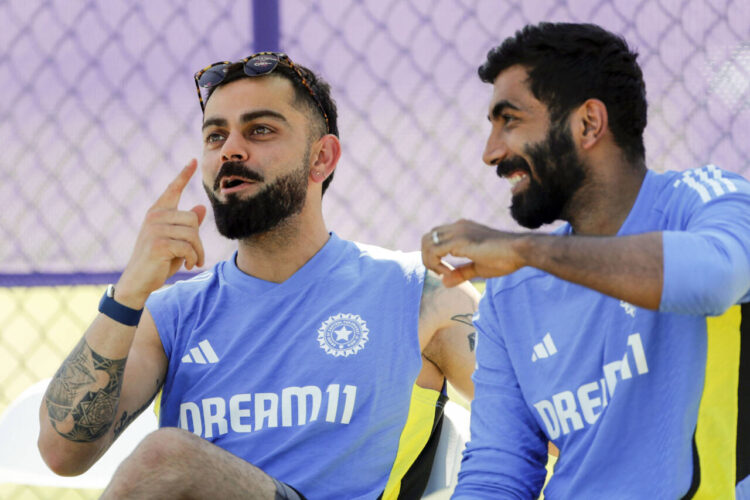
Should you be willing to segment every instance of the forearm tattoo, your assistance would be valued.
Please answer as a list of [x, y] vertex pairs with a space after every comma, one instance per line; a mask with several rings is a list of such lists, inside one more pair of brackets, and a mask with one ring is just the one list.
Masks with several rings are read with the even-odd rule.
[[[468, 325], [473, 326], [472, 318], [474, 314], [470, 313], [465, 314], [454, 315], [451, 319], [460, 323]], [[473, 331], [467, 335], [469, 345], [469, 349], [472, 353], [475, 349], [476, 343], [476, 331]]]
[[53, 378], [45, 395], [45, 399], [51, 424], [60, 435], [74, 442], [92, 442], [103, 436], [112, 425], [119, 400], [126, 358], [117, 360], [106, 358], [93, 351], [83, 338], [64, 362]]
[[[155, 397], [159, 389], [157, 388], [156, 392], [152, 396], [144, 405], [135, 411], [131, 413], [124, 410], [119, 420], [115, 423], [113, 431], [114, 433], [114, 438], [117, 439], [122, 432], [126, 429], [128, 425], [138, 417], [151, 403], [151, 402]], [[160, 383], [157, 379], [157, 387], [160, 387]]]

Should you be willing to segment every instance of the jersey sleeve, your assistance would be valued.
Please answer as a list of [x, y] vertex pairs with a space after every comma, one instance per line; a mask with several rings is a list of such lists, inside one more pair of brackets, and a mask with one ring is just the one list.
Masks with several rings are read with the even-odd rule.
[[502, 337], [493, 298], [490, 280], [475, 317], [475, 324], [477, 331], [477, 368], [473, 376], [475, 396], [471, 406], [471, 438], [464, 453], [458, 484], [452, 499], [538, 498], [546, 476], [547, 440], [530, 411], [522, 394]]
[[675, 194], [682, 202], [681, 227], [666, 230], [662, 233], [663, 245], [664, 281], [659, 311], [700, 315], [718, 315], [734, 304], [750, 299], [750, 183], [741, 177], [715, 168], [704, 167], [696, 172], [706, 172], [704, 177], [696, 175], [692, 182], [675, 183], [674, 189], [683, 191]]
[[178, 328], [179, 318], [177, 304], [175, 300], [175, 291], [172, 286], [163, 287], [163, 288], [155, 292], [147, 299], [146, 306], [154, 321], [159, 336], [168, 359], [171, 357], [174, 342], [174, 338]]

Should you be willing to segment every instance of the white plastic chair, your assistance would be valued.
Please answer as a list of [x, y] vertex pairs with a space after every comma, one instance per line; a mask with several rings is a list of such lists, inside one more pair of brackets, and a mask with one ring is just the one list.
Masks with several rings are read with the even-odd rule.
[[446, 405], [444, 411], [445, 416], [442, 427], [440, 439], [426, 489], [423, 498], [433, 500], [448, 499], [456, 485], [463, 451], [470, 435], [470, 412], [456, 403], [449, 401]]
[[73, 477], [59, 476], [51, 471], [43, 461], [36, 445], [39, 431], [39, 408], [50, 379], [46, 379], [38, 382], [27, 389], [8, 407], [0, 418], [0, 435], [3, 441], [0, 451], [0, 483], [10, 483], [52, 487], [98, 489], [105, 488], [117, 467], [132, 451], [145, 435], [158, 428], [158, 423], [152, 407], [142, 413], [122, 434], [107, 452], [84, 474]]
[[[64, 477], [56, 475], [43, 462], [37, 446], [39, 427], [38, 413], [42, 398], [51, 379], [46, 379], [36, 383], [23, 392], [6, 410], [0, 418], [0, 435], [3, 441], [0, 451], [0, 483], [8, 483], [82, 489], [102, 489], [106, 487], [120, 462], [126, 458], [143, 438], [159, 426], [152, 407], [142, 413], [123, 433], [90, 470], [80, 476]], [[445, 409], [445, 416], [435, 460], [425, 494], [431, 499], [444, 498], [455, 486], [463, 448], [468, 440], [469, 432], [469, 412], [456, 403], [448, 402]]]

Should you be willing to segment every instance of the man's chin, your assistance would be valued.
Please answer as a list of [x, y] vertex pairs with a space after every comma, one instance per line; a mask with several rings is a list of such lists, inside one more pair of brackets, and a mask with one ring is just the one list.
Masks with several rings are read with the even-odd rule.
[[216, 220], [217, 231], [226, 238], [232, 240], [242, 240], [263, 234], [273, 229], [275, 227], [269, 227], [265, 225], [261, 226], [253, 226], [251, 227], [246, 224], [239, 223], [239, 224]]
[[510, 210], [512, 218], [520, 225], [528, 229], [536, 229], [545, 224], [551, 223], [555, 221], [559, 218], [559, 214], [548, 207], [541, 207], [537, 205], [532, 208], [525, 203], [521, 202], [514, 197]]

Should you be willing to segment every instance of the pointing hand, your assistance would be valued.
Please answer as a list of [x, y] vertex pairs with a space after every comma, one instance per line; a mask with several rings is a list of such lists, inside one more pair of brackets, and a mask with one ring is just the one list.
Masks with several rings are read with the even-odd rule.
[[150, 293], [161, 287], [169, 277], [176, 273], [184, 263], [186, 269], [204, 265], [204, 250], [199, 234], [199, 227], [206, 215], [206, 206], [198, 205], [188, 210], [178, 210], [179, 201], [186, 185], [197, 169], [197, 162], [194, 158], [176, 177], [147, 212], [130, 259], [116, 287], [116, 299], [124, 305], [138, 309], [142, 308]]

